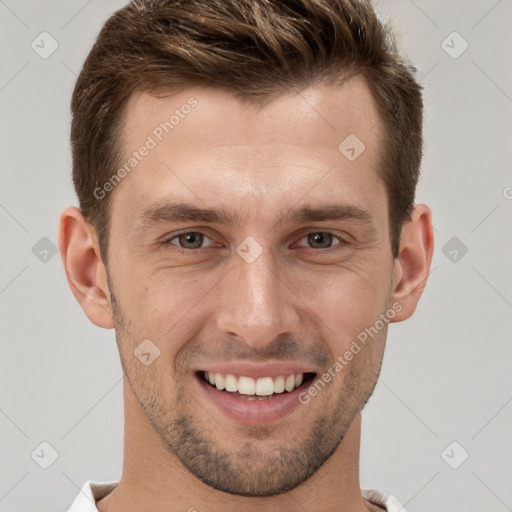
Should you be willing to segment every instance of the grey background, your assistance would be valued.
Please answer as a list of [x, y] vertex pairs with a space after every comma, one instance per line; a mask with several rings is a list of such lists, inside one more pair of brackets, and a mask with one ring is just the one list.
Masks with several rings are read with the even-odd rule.
[[[388, 0], [377, 3], [382, 16], [390, 15], [403, 50], [417, 66], [426, 89], [426, 152], [417, 201], [429, 204], [433, 210], [436, 244], [431, 276], [416, 314], [408, 322], [391, 325], [380, 382], [364, 413], [361, 454], [361, 487], [380, 488], [396, 496], [408, 511], [512, 511], [512, 344], [511, 227], [512, 193], [511, 154], [512, 74], [511, 0], [450, 1], [434, 0]], [[121, 475], [123, 430], [122, 375], [113, 332], [99, 329], [88, 321], [68, 288], [59, 256], [50, 251], [57, 242], [57, 221], [62, 208], [76, 202], [70, 179], [69, 101], [76, 76], [103, 22], [125, 2], [121, 0], [58, 0], [52, 1], [0, 0], [0, 130], [1, 158], [0, 221], [2, 232], [0, 275], [1, 348], [0, 371], [0, 511], [65, 511], [86, 480], [114, 480]], [[46, 30], [59, 44], [55, 52], [44, 60], [30, 46]], [[46, 440], [59, 455], [49, 469], [42, 469], [31, 455]], [[461, 50], [462, 39], [449, 35], [456, 30], [470, 46], [455, 60], [441, 46], [453, 53]], [[461, 462], [464, 449], [470, 456], [457, 470], [450, 467]]]

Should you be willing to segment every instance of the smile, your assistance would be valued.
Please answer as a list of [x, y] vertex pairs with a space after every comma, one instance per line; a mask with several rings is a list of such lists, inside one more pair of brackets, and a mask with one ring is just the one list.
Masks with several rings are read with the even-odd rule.
[[199, 373], [203, 379], [218, 390], [240, 395], [240, 398], [245, 398], [250, 400], [267, 399], [273, 395], [278, 394], [291, 392], [301, 386], [303, 382], [311, 379], [316, 374], [312, 373], [302, 373], [286, 375], [281, 375], [274, 377], [269, 376], [257, 378], [257, 379], [247, 376], [236, 376], [232, 374], [223, 374], [203, 371]]

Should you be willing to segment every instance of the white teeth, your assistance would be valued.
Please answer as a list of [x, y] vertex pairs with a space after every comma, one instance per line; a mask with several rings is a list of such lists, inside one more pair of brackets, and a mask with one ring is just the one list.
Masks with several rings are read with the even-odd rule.
[[283, 393], [285, 388], [285, 381], [284, 376], [281, 375], [277, 377], [276, 378], [274, 382], [274, 393]]
[[215, 386], [216, 386], [218, 390], [223, 390], [225, 386], [225, 379], [223, 375], [218, 373], [216, 373], [215, 376]]
[[265, 396], [272, 395], [274, 391], [274, 383], [272, 377], [266, 377], [264, 378], [259, 378], [256, 383], [256, 389], [255, 391], [258, 396]]
[[241, 394], [250, 395], [254, 395], [255, 393], [255, 387], [256, 387], [254, 379], [249, 377], [241, 376], [238, 380], [238, 392]]
[[274, 379], [271, 377], [264, 377], [256, 379], [246, 376], [237, 377], [232, 374], [225, 374], [204, 372], [204, 377], [206, 381], [213, 385], [219, 390], [225, 390], [229, 392], [237, 392], [244, 395], [263, 397], [281, 393], [285, 391], [290, 392], [301, 385], [305, 374], [292, 374], [287, 376], [279, 375]]
[[295, 380], [295, 376], [293, 375], [291, 375], [287, 377], [285, 381], [285, 390], [289, 392], [293, 390], [294, 388]]
[[225, 383], [224, 381], [226, 391], [233, 392], [239, 391], [238, 390], [238, 380], [235, 376], [231, 374], [227, 374], [225, 377]]

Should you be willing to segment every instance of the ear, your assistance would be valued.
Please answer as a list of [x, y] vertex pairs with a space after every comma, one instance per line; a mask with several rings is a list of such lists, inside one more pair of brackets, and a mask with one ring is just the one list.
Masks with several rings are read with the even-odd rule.
[[410, 317], [414, 312], [425, 287], [429, 275], [434, 245], [434, 240], [431, 209], [423, 204], [415, 205], [415, 207], [411, 215], [411, 220], [404, 224], [401, 235], [399, 254], [394, 261], [393, 275], [392, 304], [399, 303], [401, 307], [391, 322], [400, 322]]
[[75, 207], [68, 207], [61, 214], [59, 222], [59, 232], [58, 245], [67, 279], [72, 292], [87, 316], [95, 324], [104, 328], [114, 328], [114, 324], [107, 281], [106, 269], [101, 259], [97, 237], [94, 228], [86, 222], [79, 209]]

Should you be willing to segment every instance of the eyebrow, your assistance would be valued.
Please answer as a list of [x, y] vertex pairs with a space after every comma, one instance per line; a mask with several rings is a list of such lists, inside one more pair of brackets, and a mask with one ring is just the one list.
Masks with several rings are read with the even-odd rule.
[[[221, 208], [205, 208], [182, 202], [172, 203], [167, 202], [150, 205], [142, 210], [137, 216], [134, 227], [138, 231], [147, 229], [155, 225], [166, 223], [195, 222], [213, 223], [226, 225], [230, 227], [241, 226], [243, 218], [237, 213]], [[274, 223], [302, 223], [324, 221], [353, 220], [364, 224], [373, 225], [374, 221], [372, 216], [366, 209], [354, 204], [329, 204], [316, 207], [308, 205], [295, 209], [281, 211]]]

